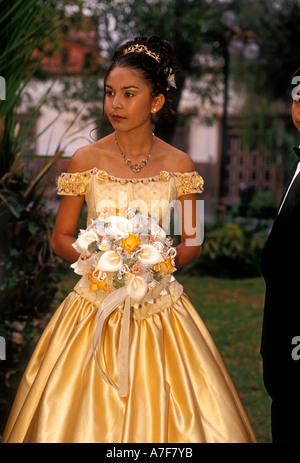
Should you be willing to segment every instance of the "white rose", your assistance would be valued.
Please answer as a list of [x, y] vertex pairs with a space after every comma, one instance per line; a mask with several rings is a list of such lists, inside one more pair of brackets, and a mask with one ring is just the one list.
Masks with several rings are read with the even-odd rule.
[[111, 243], [108, 239], [104, 238], [103, 238], [100, 245], [100, 250], [103, 251], [107, 251], [111, 249]]
[[131, 234], [133, 229], [132, 224], [129, 220], [123, 217], [117, 216], [112, 216], [107, 220], [110, 224], [112, 232], [112, 234], [123, 237], [129, 236], [129, 234]]
[[159, 226], [157, 222], [152, 218], [150, 218], [149, 225], [150, 230], [152, 235], [156, 236], [160, 241], [162, 241], [166, 240], [166, 233], [163, 229], [163, 228]]

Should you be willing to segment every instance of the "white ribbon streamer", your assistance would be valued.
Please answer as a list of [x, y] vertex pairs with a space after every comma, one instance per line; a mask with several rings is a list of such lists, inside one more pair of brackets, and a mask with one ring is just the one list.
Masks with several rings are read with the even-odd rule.
[[[139, 277], [133, 277], [126, 285], [116, 290], [105, 297], [97, 311], [94, 326], [94, 333], [91, 345], [83, 366], [82, 376], [91, 358], [93, 357], [98, 372], [105, 382], [117, 389], [120, 397], [127, 397], [129, 388], [129, 337], [131, 309], [132, 304], [136, 302], [141, 302], [141, 295], [139, 285], [136, 286], [137, 293], [134, 294], [132, 282]], [[118, 385], [106, 374], [107, 370], [104, 353], [102, 335], [107, 321], [111, 314], [123, 304], [123, 316], [118, 351]], [[142, 300], [145, 301], [149, 298], [153, 297], [155, 298], [159, 297], [163, 288], [167, 290], [169, 277], [165, 276], [161, 283]], [[88, 283], [83, 281], [83, 288]], [[171, 303], [169, 300], [167, 304]]]
[[[129, 335], [130, 309], [130, 298], [125, 287], [122, 287], [107, 296], [97, 311], [95, 322], [95, 329], [91, 345], [84, 364], [82, 373], [84, 373], [86, 367], [92, 356], [94, 357], [97, 370], [105, 382], [119, 389], [119, 396], [127, 396], [128, 392], [128, 356], [129, 342], [127, 342]], [[106, 369], [106, 364], [104, 369], [103, 367], [101, 359], [105, 360], [104, 355], [102, 355], [102, 335], [105, 323], [111, 314], [125, 301], [123, 320], [121, 331], [119, 347], [118, 360], [119, 388], [104, 372]], [[100, 366], [98, 361], [97, 354], [98, 349], [100, 352]]]

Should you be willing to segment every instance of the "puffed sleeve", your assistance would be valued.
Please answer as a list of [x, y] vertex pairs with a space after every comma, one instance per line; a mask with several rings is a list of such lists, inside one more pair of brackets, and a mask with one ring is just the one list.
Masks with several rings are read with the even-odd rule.
[[62, 173], [58, 179], [57, 186], [57, 193], [60, 195], [79, 196], [83, 196], [86, 194], [86, 190], [90, 180], [90, 172], [81, 172], [77, 173]]
[[204, 190], [204, 181], [202, 177], [195, 171], [192, 172], [184, 173], [179, 172], [175, 174], [176, 192], [177, 198], [183, 195], [193, 193], [202, 193]]

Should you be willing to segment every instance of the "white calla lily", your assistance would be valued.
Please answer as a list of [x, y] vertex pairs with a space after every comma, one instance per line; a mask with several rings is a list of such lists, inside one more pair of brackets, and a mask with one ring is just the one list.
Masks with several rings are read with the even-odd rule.
[[120, 255], [114, 251], [106, 251], [101, 257], [97, 265], [96, 270], [99, 270], [107, 272], [116, 272], [120, 270], [123, 264], [122, 259]]
[[164, 259], [157, 249], [152, 245], [147, 244], [141, 246], [141, 250], [138, 255], [138, 259], [142, 264], [149, 265], [154, 265], [164, 261]]
[[79, 258], [76, 262], [72, 263], [70, 267], [73, 268], [75, 273], [82, 276], [89, 272], [90, 269], [92, 265], [95, 261], [95, 259], [94, 255], [90, 255], [92, 256], [86, 259], [82, 259], [80, 256]]
[[92, 243], [96, 241], [97, 241], [98, 237], [97, 233], [93, 230], [89, 230], [81, 233], [80, 234], [75, 242], [72, 246], [80, 253], [82, 253], [88, 250], [88, 246]]
[[114, 234], [122, 237], [127, 236], [131, 233], [132, 233], [133, 227], [131, 222], [127, 219], [123, 217], [117, 216], [112, 216], [109, 218], [109, 222], [111, 226], [112, 233]]
[[142, 301], [146, 294], [148, 290], [148, 286], [146, 282], [143, 277], [138, 276], [136, 276], [132, 278], [126, 283], [126, 287], [127, 293], [130, 297], [130, 298], [136, 302], [138, 302]]

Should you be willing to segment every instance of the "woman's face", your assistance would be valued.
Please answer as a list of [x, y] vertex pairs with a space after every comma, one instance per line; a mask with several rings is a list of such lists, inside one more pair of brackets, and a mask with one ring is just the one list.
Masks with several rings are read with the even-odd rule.
[[117, 67], [112, 69], [107, 78], [105, 90], [106, 94], [105, 99], [105, 107], [107, 115], [114, 129], [120, 131], [127, 131], [146, 126], [151, 124], [151, 114], [158, 110], [158, 97], [153, 98], [151, 94], [151, 89], [148, 83], [143, 77], [141, 71], [125, 67]]
[[297, 94], [293, 100], [292, 107], [292, 118], [295, 126], [298, 130], [300, 133], [300, 85], [297, 91]]

